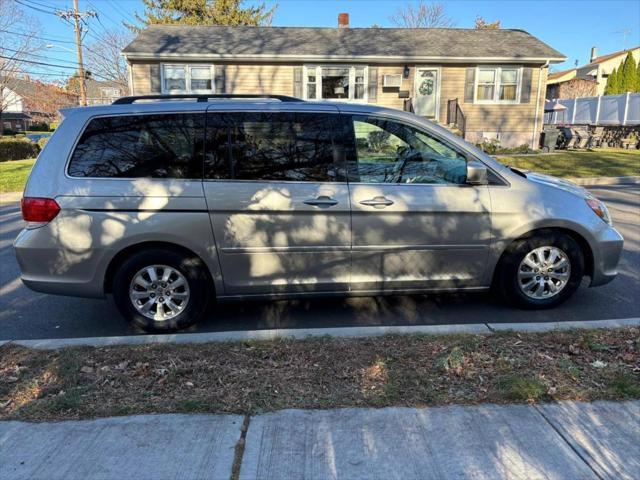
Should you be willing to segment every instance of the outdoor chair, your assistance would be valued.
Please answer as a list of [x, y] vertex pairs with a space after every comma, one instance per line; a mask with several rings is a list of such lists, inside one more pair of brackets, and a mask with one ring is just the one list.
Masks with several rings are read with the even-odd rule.
[[573, 130], [576, 135], [577, 139], [573, 146], [578, 149], [582, 149], [587, 148], [590, 140], [590, 134], [586, 128], [577, 128]]
[[589, 139], [589, 143], [588, 148], [592, 148], [599, 147], [603, 146], [604, 127], [595, 127], [594, 130]]

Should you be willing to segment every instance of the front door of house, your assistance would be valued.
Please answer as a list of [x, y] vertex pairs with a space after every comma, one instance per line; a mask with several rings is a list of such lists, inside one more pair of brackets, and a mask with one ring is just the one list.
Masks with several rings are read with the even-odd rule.
[[414, 110], [416, 114], [434, 120], [438, 120], [439, 86], [439, 69], [435, 68], [417, 68], [415, 76]]

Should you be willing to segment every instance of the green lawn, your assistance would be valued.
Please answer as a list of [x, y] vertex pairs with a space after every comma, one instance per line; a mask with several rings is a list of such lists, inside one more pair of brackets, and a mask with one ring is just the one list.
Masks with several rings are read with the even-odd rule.
[[0, 163], [0, 193], [5, 193], [18, 191], [22, 191], [26, 182], [28, 176], [35, 161], [35, 159], [25, 159], [27, 160], [5, 161]]
[[640, 150], [606, 149], [600, 149], [592, 151], [563, 151], [559, 153], [524, 156], [495, 156], [500, 162], [521, 169], [534, 171], [560, 177], [579, 177], [583, 178], [596, 177], [636, 176], [640, 175]]

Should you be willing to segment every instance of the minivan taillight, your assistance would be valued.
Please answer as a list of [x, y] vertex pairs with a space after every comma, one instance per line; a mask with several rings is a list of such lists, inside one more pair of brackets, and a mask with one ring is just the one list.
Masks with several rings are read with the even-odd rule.
[[42, 223], [47, 223], [54, 219], [60, 211], [60, 207], [54, 199], [31, 197], [24, 197], [21, 201], [21, 208], [23, 220], [27, 222]]

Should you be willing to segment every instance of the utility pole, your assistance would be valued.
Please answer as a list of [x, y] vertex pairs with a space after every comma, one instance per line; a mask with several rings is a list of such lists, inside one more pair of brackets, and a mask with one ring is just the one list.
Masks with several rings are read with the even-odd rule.
[[78, 0], [73, 0], [73, 10], [61, 11], [57, 11], [56, 14], [61, 18], [69, 23], [73, 22], [76, 43], [78, 62], [78, 71], [80, 86], [80, 99], [82, 107], [87, 105], [86, 78], [83, 61], [82, 44], [82, 39], [83, 27], [82, 22], [85, 17], [95, 17], [97, 13], [92, 11], [80, 12], [79, 9]]

